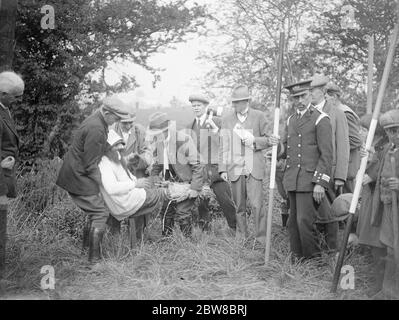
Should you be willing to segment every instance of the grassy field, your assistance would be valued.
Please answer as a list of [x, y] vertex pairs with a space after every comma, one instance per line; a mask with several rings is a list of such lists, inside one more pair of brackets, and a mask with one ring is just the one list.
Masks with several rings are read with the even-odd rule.
[[[43, 163], [37, 172], [19, 179], [21, 194], [12, 204], [9, 216], [8, 266], [5, 278], [1, 283], [2, 299], [200, 299], [366, 299], [366, 291], [370, 285], [368, 273], [369, 257], [361, 254], [359, 249], [352, 249], [346, 262], [355, 268], [355, 290], [339, 291], [337, 295], [329, 293], [333, 270], [332, 259], [327, 256], [319, 261], [309, 261], [305, 263], [291, 264], [289, 254], [287, 232], [280, 227], [280, 216], [277, 197], [273, 219], [272, 252], [270, 265], [264, 266], [264, 252], [253, 247], [254, 243], [253, 236], [243, 241], [226, 234], [227, 223], [215, 212], [211, 233], [202, 233], [197, 227], [191, 240], [185, 239], [177, 229], [170, 241], [162, 241], [160, 217], [155, 218], [148, 228], [145, 241], [132, 251], [128, 246], [125, 227], [120, 238], [114, 239], [107, 234], [104, 245], [105, 260], [94, 270], [89, 270], [86, 263], [87, 257], [80, 252], [83, 216], [63, 191], [53, 185], [59, 164], [56, 160]], [[54, 266], [56, 280], [55, 290], [43, 292], [40, 287], [42, 277], [41, 268], [46, 265]]]

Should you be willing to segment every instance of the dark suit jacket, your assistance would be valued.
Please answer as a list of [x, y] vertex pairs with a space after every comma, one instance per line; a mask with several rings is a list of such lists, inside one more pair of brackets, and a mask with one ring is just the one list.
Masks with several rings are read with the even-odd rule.
[[[16, 162], [18, 161], [19, 139], [14, 123], [10, 115], [9, 111], [4, 105], [0, 105], [0, 161], [10, 156], [14, 157]], [[16, 197], [16, 185], [15, 170], [16, 166], [15, 164], [12, 170], [0, 168], [0, 196], [7, 195], [7, 197], [12, 198]]]
[[[169, 165], [177, 176], [175, 181], [191, 183], [191, 190], [201, 191], [204, 183], [204, 165], [201, 164], [198, 158], [196, 147], [192, 140], [192, 138], [183, 131], [174, 131], [170, 130], [170, 138], [168, 152], [168, 161]], [[163, 141], [156, 141], [152, 147], [154, 154], [154, 163], [151, 172], [151, 176], [158, 176], [163, 170], [165, 161], [163, 160], [164, 146]]]
[[284, 138], [283, 139], [283, 150], [282, 157], [287, 159], [286, 164], [286, 168], [283, 180], [284, 187], [287, 191], [304, 192], [309, 192], [313, 191], [314, 185], [319, 184], [327, 189], [331, 181], [332, 163], [333, 155], [331, 123], [327, 115], [322, 113], [311, 106], [299, 120], [296, 114], [292, 115], [288, 120]]
[[[227, 172], [230, 180], [234, 182], [238, 180], [244, 167], [256, 179], [261, 180], [265, 177], [266, 167], [265, 158], [262, 151], [270, 146], [267, 134], [267, 121], [264, 113], [258, 110], [249, 108], [247, 119], [242, 124], [238, 119], [235, 111], [228, 113], [222, 118], [221, 139], [221, 145], [219, 153], [219, 172]], [[252, 133], [255, 138], [255, 149], [242, 145], [241, 140], [233, 130], [238, 122], [245, 130], [252, 130]]]
[[63, 164], [60, 170], [56, 184], [72, 194], [85, 196], [98, 194], [101, 181], [101, 177], [98, 165], [107, 148], [108, 126], [100, 112], [98, 111], [86, 119], [76, 131], [74, 137], [72, 144], [69, 149], [64, 158]]

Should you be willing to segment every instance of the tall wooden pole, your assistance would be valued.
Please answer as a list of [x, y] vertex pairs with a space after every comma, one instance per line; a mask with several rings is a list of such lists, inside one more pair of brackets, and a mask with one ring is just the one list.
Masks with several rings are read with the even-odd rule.
[[11, 68], [13, 59], [15, 42], [15, 30], [16, 18], [17, 6], [18, 0], [0, 0], [0, 72]]
[[[365, 148], [369, 151], [372, 143], [377, 125], [381, 107], [382, 105], [389, 77], [390, 72], [394, 58], [399, 34], [399, 20], [398, 21], [394, 29], [391, 39], [390, 47], [388, 53], [384, 71], [382, 78], [370, 127], [368, 134]], [[367, 164], [368, 156], [362, 157], [360, 168], [356, 177], [356, 183], [354, 192], [349, 212], [350, 214], [345, 230], [344, 236], [335, 270], [332, 285], [331, 292], [335, 293], [336, 292], [344, 259], [345, 253], [350, 231], [350, 223], [352, 220], [356, 210], [362, 186], [363, 176], [364, 176]], [[399, 13], [397, 18], [399, 19]]]
[[374, 35], [370, 35], [369, 39], [368, 54], [368, 77], [367, 88], [368, 86], [367, 93], [367, 114], [372, 114], [373, 93], [373, 81], [374, 61]]
[[[266, 237], [265, 260], [265, 264], [268, 264], [270, 256], [271, 242], [271, 231], [273, 211], [273, 205], [275, 186], [276, 169], [277, 161], [277, 146], [273, 146], [272, 151], [271, 173], [270, 177], [269, 198], [268, 208], [267, 223]], [[274, 124], [273, 135], [278, 137], [279, 133], [280, 107], [280, 102], [282, 86], [282, 78], [283, 64], [284, 50], [285, 36], [284, 32], [281, 32], [280, 35], [279, 51], [278, 62], [278, 69], [276, 95], [276, 100], [274, 114]]]

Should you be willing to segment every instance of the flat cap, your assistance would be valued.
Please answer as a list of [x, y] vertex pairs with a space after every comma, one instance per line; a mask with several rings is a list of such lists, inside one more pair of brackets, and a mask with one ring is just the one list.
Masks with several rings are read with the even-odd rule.
[[353, 194], [351, 193], [345, 193], [347, 194], [342, 194], [335, 199], [331, 207], [331, 212], [333, 213], [334, 221], [341, 221], [346, 219], [349, 215], [349, 211], [352, 200]]
[[312, 77], [312, 81], [310, 85], [313, 88], [319, 87], [323, 87], [327, 85], [329, 82], [330, 81], [328, 77], [320, 74], [316, 74]]
[[395, 110], [391, 110], [383, 114], [380, 118], [379, 122], [381, 126], [385, 129], [395, 127], [399, 127], [399, 109], [393, 109]]
[[189, 100], [190, 102], [197, 101], [207, 104], [209, 104], [209, 99], [202, 93], [194, 93], [196, 94], [192, 94], [189, 96]]
[[103, 99], [102, 104], [102, 110], [110, 112], [116, 115], [122, 119], [125, 119], [129, 117], [129, 115], [127, 111], [125, 103], [116, 95], [111, 95], [113, 96], [108, 96]]
[[326, 86], [325, 88], [328, 94], [329, 93], [335, 93], [339, 95], [341, 94], [341, 90], [335, 83], [331, 82], [329, 82]]
[[312, 80], [310, 79], [306, 80], [303, 80], [296, 83], [291, 84], [284, 87], [285, 89], [289, 90], [290, 96], [294, 97], [303, 95], [306, 91], [310, 89], [310, 84]]
[[167, 130], [168, 128], [170, 119], [166, 113], [158, 112], [151, 114], [149, 118], [149, 129], [148, 133], [154, 135], [161, 133]]
[[238, 85], [236, 86], [235, 86], [232, 92], [231, 100], [232, 102], [237, 101], [250, 100], [249, 88], [245, 85]]

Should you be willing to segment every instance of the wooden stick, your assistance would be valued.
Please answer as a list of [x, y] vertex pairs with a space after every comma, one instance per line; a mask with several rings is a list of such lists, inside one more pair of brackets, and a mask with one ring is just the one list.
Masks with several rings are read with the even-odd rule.
[[[266, 240], [265, 257], [265, 264], [268, 264], [270, 256], [271, 238], [271, 230], [273, 211], [273, 205], [275, 185], [276, 170], [277, 160], [277, 146], [273, 146], [272, 151], [271, 173], [270, 178], [270, 185], [269, 198], [267, 220]], [[283, 58], [284, 54], [284, 46], [285, 36], [284, 32], [280, 32], [279, 54], [278, 61], [278, 73], [277, 77], [276, 100], [274, 114], [274, 124], [273, 135], [278, 137], [279, 133], [280, 109], [280, 101], [282, 85]]]
[[372, 114], [373, 93], [373, 82], [374, 62], [374, 35], [370, 35], [369, 39], [368, 56], [368, 78], [367, 87], [368, 85], [367, 94], [367, 114]]
[[[391, 42], [387, 57], [386, 63], [377, 98], [376, 104], [367, 138], [365, 150], [369, 151], [373, 140], [378, 121], [379, 116], [385, 93], [395, 53], [399, 32], [399, 23], [396, 23], [393, 33], [391, 37]], [[356, 177], [356, 183], [354, 192], [349, 212], [352, 215], [354, 215], [357, 207], [360, 194], [362, 187], [363, 176], [364, 176], [367, 164], [368, 157], [366, 156], [362, 158], [360, 168]], [[341, 270], [348, 239], [346, 236], [343, 241], [338, 260], [335, 270], [331, 290], [334, 294], [337, 290], [338, 283], [340, 276]], [[346, 228], [349, 228], [348, 224]]]

